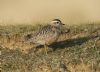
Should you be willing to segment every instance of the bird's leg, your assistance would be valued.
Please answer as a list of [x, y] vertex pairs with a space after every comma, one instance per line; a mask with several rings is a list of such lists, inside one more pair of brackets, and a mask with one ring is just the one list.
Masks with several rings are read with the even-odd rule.
[[47, 46], [48, 45], [44, 44], [45, 52], [47, 56]]

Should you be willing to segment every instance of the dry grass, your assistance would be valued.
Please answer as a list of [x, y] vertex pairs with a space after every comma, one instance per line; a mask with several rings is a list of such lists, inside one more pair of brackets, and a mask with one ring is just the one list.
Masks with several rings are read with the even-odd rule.
[[43, 46], [42, 46], [35, 48], [34, 45], [26, 43], [23, 42], [23, 35], [27, 34], [33, 31], [38, 28], [39, 25], [34, 27], [35, 26], [30, 25], [26, 25], [10, 26], [0, 26], [0, 48], [2, 53], [1, 54], [1, 66], [2, 72], [100, 72], [100, 24], [85, 24], [87, 25], [69, 26], [69, 27], [71, 31], [67, 34], [63, 34], [56, 43], [49, 45], [48, 50], [48, 55], [45, 54]]

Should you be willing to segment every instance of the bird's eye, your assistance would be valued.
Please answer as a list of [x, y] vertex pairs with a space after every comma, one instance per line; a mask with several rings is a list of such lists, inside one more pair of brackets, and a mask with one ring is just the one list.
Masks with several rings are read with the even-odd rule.
[[60, 22], [55, 22], [58, 24]]

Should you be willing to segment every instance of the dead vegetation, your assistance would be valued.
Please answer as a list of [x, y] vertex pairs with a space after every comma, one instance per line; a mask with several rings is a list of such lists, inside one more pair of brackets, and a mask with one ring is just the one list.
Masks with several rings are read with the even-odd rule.
[[36, 29], [41, 25], [35, 26], [30, 25], [6, 26], [0, 26], [0, 38], [1, 60], [1, 66], [2, 72], [99, 72], [100, 70], [100, 24], [87, 24], [85, 25], [69, 26], [70, 30], [71, 31], [67, 34], [65, 34], [61, 35], [58, 41], [58, 42], [52, 44], [48, 46], [48, 55], [45, 55], [43, 46], [38, 46], [40, 47], [35, 48], [33, 44], [25, 43], [23, 39], [23, 35], [28, 35], [26, 34], [30, 33]]

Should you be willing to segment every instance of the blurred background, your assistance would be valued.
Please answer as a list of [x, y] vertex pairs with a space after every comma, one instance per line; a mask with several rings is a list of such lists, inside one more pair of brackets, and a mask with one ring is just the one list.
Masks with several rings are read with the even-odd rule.
[[25, 24], [23, 23], [28, 24], [34, 23], [32, 24], [39, 23], [46, 23], [55, 18], [59, 18], [60, 19], [67, 24], [79, 24], [91, 22], [100, 22], [100, 0], [0, 0], [0, 24], [22, 24], [20, 23]]

